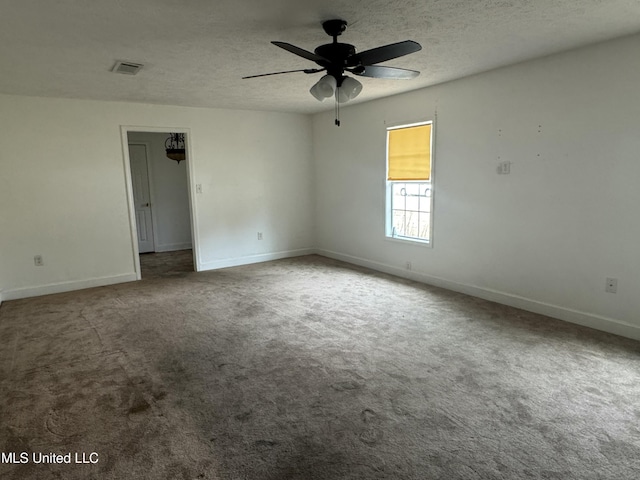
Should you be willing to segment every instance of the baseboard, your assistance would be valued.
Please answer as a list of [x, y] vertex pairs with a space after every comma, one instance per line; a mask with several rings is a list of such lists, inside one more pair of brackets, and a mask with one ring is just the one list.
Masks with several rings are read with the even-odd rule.
[[622, 321], [598, 315], [546, 303], [507, 293], [452, 281], [422, 273], [411, 271], [362, 258], [322, 249], [317, 249], [316, 253], [320, 255], [350, 263], [404, 278], [439, 287], [476, 297], [536, 313], [636, 340], [640, 340], [640, 326], [632, 325]]
[[187, 243], [168, 244], [162, 245], [155, 245], [155, 252], [166, 252], [184, 250], [192, 249], [192, 243], [189, 242]]
[[219, 260], [211, 262], [203, 262], [198, 265], [198, 271], [214, 270], [217, 269], [244, 265], [269, 261], [292, 257], [308, 255], [316, 253], [318, 252], [315, 248], [307, 248], [301, 249], [292, 250], [240, 257]]
[[0, 305], [1, 307], [4, 298], [3, 295], [3, 289], [0, 289]]
[[136, 281], [136, 275], [133, 273], [131, 274], [94, 278], [77, 281], [64, 282], [33, 287], [27, 287], [4, 291], [2, 294], [3, 300], [12, 300], [45, 295], [66, 292], [127, 282]]

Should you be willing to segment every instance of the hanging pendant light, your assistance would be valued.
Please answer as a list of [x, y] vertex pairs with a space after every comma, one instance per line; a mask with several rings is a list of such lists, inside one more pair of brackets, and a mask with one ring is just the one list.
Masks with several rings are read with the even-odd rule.
[[186, 158], [186, 154], [184, 138], [184, 133], [170, 133], [168, 137], [165, 142], [166, 156], [170, 159], [177, 161], [179, 165], [180, 161], [187, 159]]

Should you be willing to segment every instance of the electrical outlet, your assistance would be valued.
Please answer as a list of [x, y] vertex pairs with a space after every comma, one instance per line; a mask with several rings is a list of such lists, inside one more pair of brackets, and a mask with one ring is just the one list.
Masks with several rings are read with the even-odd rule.
[[616, 278], [606, 278], [606, 282], [605, 291], [609, 293], [617, 293], [617, 287], [618, 279]]
[[35, 255], [34, 258], [34, 265], [37, 266], [43, 266], [44, 264], [42, 255]]
[[202, 192], [202, 184], [196, 184], [196, 193], [201, 194]]
[[405, 265], [405, 267], [407, 270], [411, 270], [412, 268], [411, 262], [407, 261]]
[[257, 239], [259, 240], [263, 240], [263, 233], [261, 232], [257, 232]]

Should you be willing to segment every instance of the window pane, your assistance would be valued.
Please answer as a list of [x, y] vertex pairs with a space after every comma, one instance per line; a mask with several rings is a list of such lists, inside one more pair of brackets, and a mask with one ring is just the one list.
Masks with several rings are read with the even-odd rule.
[[405, 235], [409, 237], [419, 237], [419, 214], [416, 212], [407, 212], [407, 223]]
[[418, 211], [420, 206], [420, 199], [418, 195], [408, 195], [406, 199], [406, 209], [416, 211]]
[[430, 214], [428, 213], [420, 213], [420, 228], [419, 237], [422, 238], [428, 239], [429, 237], [430, 225]]
[[394, 196], [398, 197], [402, 197], [406, 196], [406, 183], [400, 182], [394, 182], [392, 185], [392, 192]]
[[420, 183], [404, 183], [407, 193], [407, 195], [414, 196], [415, 196], [419, 195], [420, 191]]
[[431, 191], [430, 186], [421, 183], [420, 194], [420, 212], [430, 212], [431, 208]]
[[395, 234], [401, 236], [405, 236], [405, 216], [404, 211], [394, 210], [392, 213], [392, 223]]
[[429, 183], [421, 182], [392, 182], [390, 185], [392, 196], [391, 194], [392, 235], [400, 237], [414, 238], [425, 240], [429, 240], [430, 222], [430, 211], [431, 191]]

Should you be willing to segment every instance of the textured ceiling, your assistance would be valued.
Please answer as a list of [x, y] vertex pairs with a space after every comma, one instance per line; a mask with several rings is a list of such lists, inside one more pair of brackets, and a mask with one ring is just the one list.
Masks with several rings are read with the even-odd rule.
[[[633, 0], [274, 0], [114, 0], [101, 2], [81, 0], [2, 0], [0, 20], [0, 93], [124, 101], [190, 106], [272, 110], [309, 113], [333, 108], [331, 101], [318, 102], [307, 91], [321, 74], [307, 75], [300, 73], [241, 80], [241, 76], [316, 66], [311, 62], [269, 44], [273, 40], [284, 41], [313, 52], [315, 46], [332, 41], [321, 29], [323, 19], [344, 18], [350, 25], [339, 41], [354, 44], [359, 51], [407, 39], [421, 43], [422, 51], [383, 64], [417, 70], [423, 73], [415, 80], [387, 80], [360, 78], [364, 88], [357, 102], [412, 90], [517, 62], [640, 31], [640, 2]], [[110, 72], [116, 60], [126, 60], [146, 65], [137, 76], [119, 75]]]

